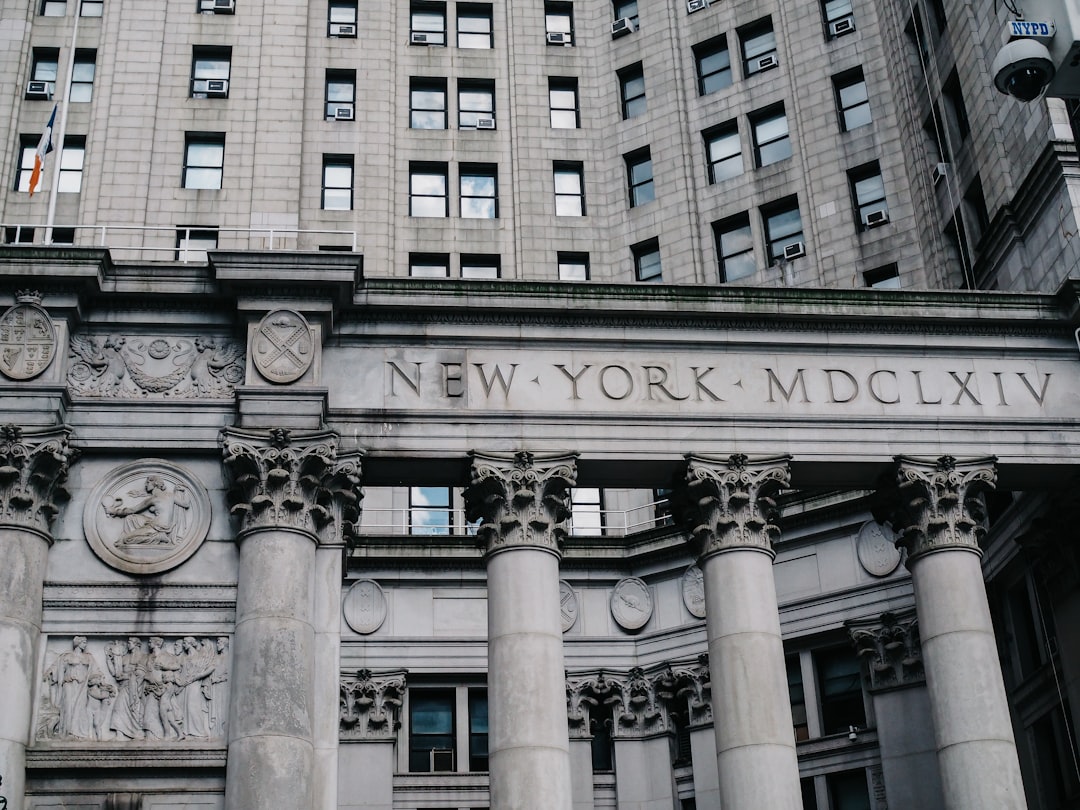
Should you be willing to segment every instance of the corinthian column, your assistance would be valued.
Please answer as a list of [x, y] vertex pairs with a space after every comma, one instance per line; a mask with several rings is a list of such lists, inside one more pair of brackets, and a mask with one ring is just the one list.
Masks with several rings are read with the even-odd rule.
[[685, 482], [679, 497], [703, 575], [706, 606], [706, 625], [712, 683], [712, 696], [721, 807], [725, 810], [801, 810], [802, 804], [793, 728], [772, 563], [774, 558], [773, 543], [780, 530], [772, 523], [775, 505], [770, 495], [789, 482], [788, 456], [751, 460], [741, 454], [724, 459], [689, 456]]
[[67, 495], [63, 485], [70, 465], [78, 452], [69, 446], [70, 431], [67, 427], [24, 432], [10, 424], [0, 429], [0, 682], [3, 686], [0, 702], [0, 795], [11, 808], [23, 808], [25, 781], [25, 749], [29, 742], [32, 693], [42, 615], [42, 597], [48, 550], [53, 541], [50, 531], [51, 524], [58, 510], [53, 502]]
[[569, 489], [576, 481], [575, 456], [538, 457], [524, 452], [511, 456], [473, 455], [470, 487], [465, 492], [468, 520], [481, 520], [477, 534], [485, 553], [488, 585], [488, 633], [489, 759], [491, 807], [519, 810], [569, 810], [572, 800], [559, 585], [560, 545], [565, 535], [563, 524], [570, 517]]
[[945, 805], [950, 810], [1018, 809], [1027, 808], [982, 571], [979, 539], [985, 531], [982, 492], [993, 488], [996, 475], [992, 457], [961, 461], [946, 456], [935, 460], [898, 457], [898, 503], [892, 522], [907, 553], [907, 565], [912, 575], [927, 684], [933, 720]]
[[241, 522], [237, 540], [240, 552], [230, 712], [225, 806], [253, 810], [288, 807], [303, 810], [313, 809], [317, 788], [315, 781], [314, 703], [316, 690], [338, 688], [336, 668], [328, 686], [317, 681], [314, 616], [317, 547], [322, 543], [337, 544], [358, 518], [360, 469], [358, 454], [338, 454], [336, 434], [328, 432], [293, 434], [286, 430], [258, 431], [227, 429], [221, 433], [225, 468], [231, 480], [231, 511]]

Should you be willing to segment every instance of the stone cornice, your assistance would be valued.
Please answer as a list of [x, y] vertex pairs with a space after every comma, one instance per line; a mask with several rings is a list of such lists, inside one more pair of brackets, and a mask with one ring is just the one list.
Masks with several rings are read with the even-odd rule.
[[36, 531], [51, 539], [50, 532], [52, 522], [58, 512], [57, 501], [66, 499], [67, 492], [64, 486], [69, 468], [78, 456], [78, 451], [70, 446], [71, 430], [65, 427], [24, 431], [15, 425], [8, 424], [0, 427], [0, 526], [6, 525]]
[[353, 676], [342, 676], [340, 680], [340, 716], [339, 721], [340, 739], [344, 741], [395, 742], [400, 724], [400, 712], [406, 687], [406, 672], [402, 671], [374, 674], [370, 670], [362, 669]]
[[862, 662], [864, 676], [871, 691], [878, 691], [919, 684], [925, 681], [917, 619], [913, 611], [907, 611], [901, 614], [885, 613], [876, 619], [845, 622], [849, 636]]

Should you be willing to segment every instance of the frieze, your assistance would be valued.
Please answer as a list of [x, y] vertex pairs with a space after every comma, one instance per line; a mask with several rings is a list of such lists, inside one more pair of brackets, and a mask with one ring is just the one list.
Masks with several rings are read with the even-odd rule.
[[16, 296], [16, 304], [0, 315], [0, 373], [10, 379], [19, 381], [32, 379], [43, 373], [52, 362], [56, 354], [57, 342], [56, 330], [48, 313], [41, 306], [41, 297], [37, 292], [19, 291]]
[[400, 725], [400, 711], [406, 686], [406, 673], [402, 671], [374, 674], [369, 669], [360, 669], [355, 676], [342, 677], [340, 681], [340, 739], [351, 741], [371, 741], [394, 742]]
[[204, 336], [183, 337], [124, 335], [119, 333], [99, 336], [75, 334], [70, 338], [70, 364], [67, 375], [67, 384], [72, 394], [77, 396], [124, 399], [191, 399], [202, 398], [225, 399], [234, 396], [234, 387], [244, 380], [244, 353], [242, 344], [224, 338]]
[[925, 679], [917, 619], [913, 611], [901, 614], [883, 613], [877, 620], [855, 621], [847, 622], [849, 636], [863, 665], [863, 671], [870, 691], [878, 691], [923, 683]]
[[40, 430], [24, 430], [13, 424], [0, 425], [0, 523], [38, 531], [48, 538], [52, 522], [59, 510], [57, 503], [68, 498], [65, 483], [70, 466], [78, 456], [78, 451], [70, 446], [71, 430], [65, 427]]
[[195, 742], [224, 741], [226, 733], [230, 663], [229, 637], [212, 638], [189, 636], [174, 638], [129, 636], [126, 640], [89, 639], [85, 636], [73, 636], [62, 651], [59, 639], [50, 639], [46, 652], [36, 727], [38, 741], [77, 742]]

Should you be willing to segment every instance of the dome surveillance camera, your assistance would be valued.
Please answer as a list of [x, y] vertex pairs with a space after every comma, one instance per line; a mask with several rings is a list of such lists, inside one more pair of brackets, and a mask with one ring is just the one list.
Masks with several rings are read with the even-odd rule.
[[1040, 95], [1054, 76], [1055, 68], [1049, 51], [1045, 45], [1033, 39], [1022, 38], [1011, 41], [1001, 48], [991, 65], [995, 86], [1000, 92], [1011, 95], [1024, 102], [1030, 102]]

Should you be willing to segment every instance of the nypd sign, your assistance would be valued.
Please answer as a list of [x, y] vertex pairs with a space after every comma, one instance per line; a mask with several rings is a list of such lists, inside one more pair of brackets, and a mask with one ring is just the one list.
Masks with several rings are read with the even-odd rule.
[[1055, 32], [1055, 27], [1053, 22], [1013, 20], [1009, 22], [1009, 27], [1008, 32], [1010, 37], [1015, 38], [1050, 38], [1054, 36]]

